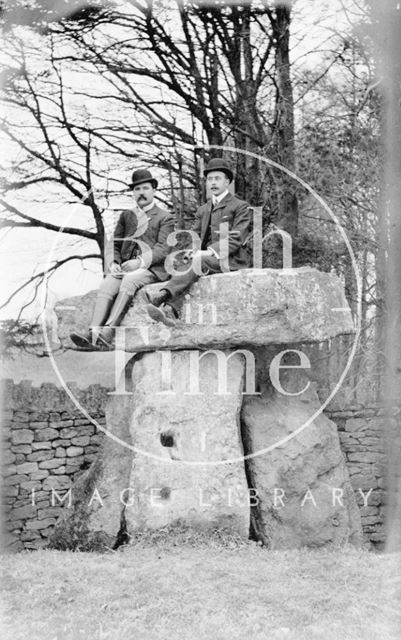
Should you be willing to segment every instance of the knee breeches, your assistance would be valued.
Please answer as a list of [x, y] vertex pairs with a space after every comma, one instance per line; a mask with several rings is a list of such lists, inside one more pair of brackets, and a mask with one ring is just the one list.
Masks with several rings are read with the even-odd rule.
[[102, 282], [99, 288], [99, 294], [108, 298], [114, 298], [120, 291], [132, 296], [134, 296], [138, 289], [152, 283], [157, 282], [157, 278], [153, 273], [146, 269], [138, 269], [138, 270], [126, 273], [121, 277], [116, 277], [112, 275], [107, 275]]

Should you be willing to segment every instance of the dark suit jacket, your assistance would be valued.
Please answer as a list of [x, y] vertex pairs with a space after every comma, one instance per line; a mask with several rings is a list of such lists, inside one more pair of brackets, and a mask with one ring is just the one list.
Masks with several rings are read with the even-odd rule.
[[[212, 247], [220, 256], [219, 237], [219, 225], [223, 223], [228, 223], [229, 234], [228, 239], [229, 265], [231, 270], [236, 270], [251, 267], [251, 259], [247, 251], [244, 246], [245, 241], [249, 235], [251, 222], [251, 215], [250, 208], [247, 202], [241, 200], [229, 192], [216, 206], [212, 212], [212, 200], [199, 207], [195, 215], [195, 221], [192, 230], [196, 232], [200, 236], [202, 249]], [[209, 221], [211, 219], [211, 238], [205, 245], [205, 239], [207, 236]]]
[[[172, 248], [167, 245], [166, 240], [169, 234], [174, 231], [174, 217], [168, 212], [155, 205], [146, 213], [149, 222], [146, 230], [142, 232], [138, 227], [138, 219], [135, 213], [130, 210], [126, 210], [122, 211], [114, 232], [114, 261], [120, 264], [141, 255], [142, 251], [136, 240], [147, 244], [152, 252], [151, 264], [148, 268], [153, 272], [160, 281], [166, 280], [170, 277], [164, 269], [164, 262], [166, 257]], [[137, 237], [133, 237], [137, 231], [138, 231]]]

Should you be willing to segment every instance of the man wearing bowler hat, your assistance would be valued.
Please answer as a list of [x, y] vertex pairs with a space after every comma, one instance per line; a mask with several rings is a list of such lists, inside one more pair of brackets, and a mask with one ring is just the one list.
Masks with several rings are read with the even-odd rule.
[[[244, 245], [249, 232], [251, 221], [251, 216], [249, 204], [229, 192], [229, 186], [234, 177], [233, 173], [229, 165], [223, 158], [213, 158], [206, 166], [204, 172], [207, 188], [211, 195], [211, 199], [197, 210], [192, 231], [196, 232], [200, 239], [200, 248], [193, 251], [187, 251], [187, 259], [192, 261], [191, 268], [182, 274], [173, 276], [157, 293], [146, 293], [148, 300], [147, 311], [154, 320], [160, 321], [169, 326], [173, 326], [175, 322], [173, 311], [175, 299], [187, 290], [200, 276], [220, 272], [224, 270], [236, 270], [251, 267], [250, 257]], [[221, 236], [225, 229], [228, 233], [224, 249]], [[193, 268], [196, 263], [198, 268]]]
[[89, 350], [110, 349], [113, 337], [113, 328], [120, 324], [136, 293], [141, 287], [170, 278], [164, 267], [164, 261], [170, 250], [166, 242], [168, 235], [174, 231], [174, 219], [169, 212], [158, 207], [153, 199], [158, 182], [147, 169], [138, 169], [133, 172], [131, 186], [136, 204], [135, 210], [124, 210], [121, 214], [115, 229], [113, 245], [114, 251], [110, 266], [110, 272], [103, 280], [100, 286], [95, 304], [89, 329], [86, 333], [71, 333], [71, 340], [80, 348]]

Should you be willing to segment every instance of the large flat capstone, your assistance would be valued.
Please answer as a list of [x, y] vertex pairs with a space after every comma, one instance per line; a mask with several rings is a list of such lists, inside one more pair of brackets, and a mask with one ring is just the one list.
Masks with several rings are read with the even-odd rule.
[[[251, 269], [202, 277], [191, 287], [190, 292], [183, 297], [179, 319], [176, 327], [171, 328], [152, 320], [146, 312], [143, 290], [139, 291], [122, 324], [125, 329], [118, 347], [128, 352], [142, 352], [163, 349], [189, 349], [228, 348], [238, 346], [255, 346], [309, 342], [319, 342], [338, 335], [354, 332], [354, 325], [341, 281], [336, 275], [320, 272], [313, 268], [303, 267], [289, 270], [261, 269]], [[72, 346], [68, 338], [70, 331], [87, 330], [95, 297], [95, 291], [87, 295], [62, 301], [56, 309], [59, 326], [59, 336], [65, 346]], [[151, 290], [162, 288], [163, 284], [155, 284], [145, 288]]]

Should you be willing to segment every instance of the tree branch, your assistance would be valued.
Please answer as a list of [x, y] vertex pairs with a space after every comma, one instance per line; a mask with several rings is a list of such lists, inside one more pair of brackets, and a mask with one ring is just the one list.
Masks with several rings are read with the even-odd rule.
[[5, 209], [22, 218], [29, 221], [29, 224], [23, 225], [25, 226], [45, 228], [49, 230], [70, 234], [77, 235], [93, 240], [97, 241], [97, 235], [94, 233], [87, 230], [73, 227], [67, 227], [56, 225], [37, 219], [22, 212], [12, 205], [0, 198], [0, 203]]

